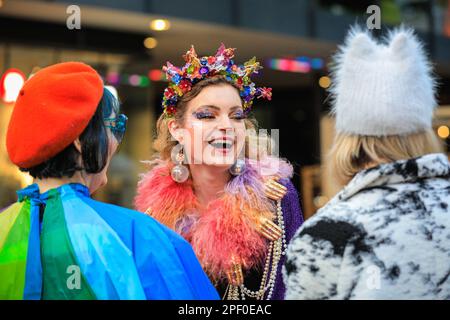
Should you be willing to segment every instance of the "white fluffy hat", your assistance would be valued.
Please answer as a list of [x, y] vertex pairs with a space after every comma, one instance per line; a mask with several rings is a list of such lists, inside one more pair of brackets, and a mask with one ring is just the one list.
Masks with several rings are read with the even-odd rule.
[[355, 28], [351, 29], [344, 44], [334, 58], [331, 92], [333, 107], [332, 113], [336, 115], [336, 130], [340, 133], [375, 136], [398, 135], [412, 133], [431, 128], [433, 111], [436, 105], [435, 94], [435, 84], [431, 72], [431, 68], [421, 43], [412, 30], [401, 27], [390, 32], [383, 43], [379, 43], [367, 33]]

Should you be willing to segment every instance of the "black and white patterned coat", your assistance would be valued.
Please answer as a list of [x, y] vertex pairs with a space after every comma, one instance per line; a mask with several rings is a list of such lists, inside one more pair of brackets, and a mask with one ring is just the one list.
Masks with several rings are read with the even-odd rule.
[[283, 270], [284, 280], [287, 288], [286, 299], [450, 299], [450, 165], [446, 156], [442, 154], [429, 154], [422, 157], [385, 164], [359, 172], [343, 190], [315, 215], [305, 222], [293, 238], [288, 248], [287, 261]]

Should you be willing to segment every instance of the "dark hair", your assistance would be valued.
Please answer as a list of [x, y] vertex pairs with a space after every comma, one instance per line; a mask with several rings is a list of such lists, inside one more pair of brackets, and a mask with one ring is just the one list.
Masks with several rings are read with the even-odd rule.
[[[118, 115], [120, 107], [119, 102], [108, 89], [104, 89], [104, 93], [92, 118], [85, 129], [79, 137], [81, 145], [81, 154], [72, 143], [62, 151], [50, 159], [40, 164], [30, 168], [20, 168], [21, 171], [28, 172], [34, 178], [55, 178], [72, 177], [78, 171], [84, 170], [88, 173], [98, 173], [103, 170], [106, 165], [109, 152], [109, 139], [106, 127], [104, 123], [104, 118], [110, 117], [113, 113]], [[77, 165], [81, 156], [82, 166]]]

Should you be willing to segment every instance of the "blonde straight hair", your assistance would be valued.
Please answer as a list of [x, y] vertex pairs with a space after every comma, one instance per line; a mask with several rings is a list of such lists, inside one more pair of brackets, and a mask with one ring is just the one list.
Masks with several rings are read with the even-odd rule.
[[400, 160], [413, 158], [432, 153], [441, 153], [443, 149], [440, 141], [432, 129], [428, 130], [406, 135], [395, 135], [379, 137], [375, 136], [363, 136], [338, 133], [335, 138], [331, 149], [328, 155], [328, 169], [331, 176], [339, 185], [344, 186], [360, 171], [371, 166]]

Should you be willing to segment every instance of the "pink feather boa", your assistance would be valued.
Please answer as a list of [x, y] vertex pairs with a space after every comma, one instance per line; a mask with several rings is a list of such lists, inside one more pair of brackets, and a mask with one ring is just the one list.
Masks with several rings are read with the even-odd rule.
[[275, 210], [274, 203], [264, 195], [264, 177], [277, 175], [282, 178], [290, 178], [292, 174], [292, 166], [283, 160], [276, 158], [268, 158], [264, 161], [253, 161], [247, 160], [247, 170], [241, 175], [233, 178], [226, 186], [224, 195], [208, 204], [207, 208], [201, 208], [192, 189], [192, 183], [190, 179], [184, 183], [177, 183], [169, 176], [173, 164], [160, 161], [147, 173], [141, 176], [135, 200], [135, 206], [139, 211], [146, 212], [154, 218], [179, 233], [190, 242], [204, 269], [213, 280], [223, 280], [232, 264], [232, 258], [240, 262], [245, 270], [261, 265], [266, 253], [267, 242], [257, 230], [258, 220], [262, 217], [273, 219]]

